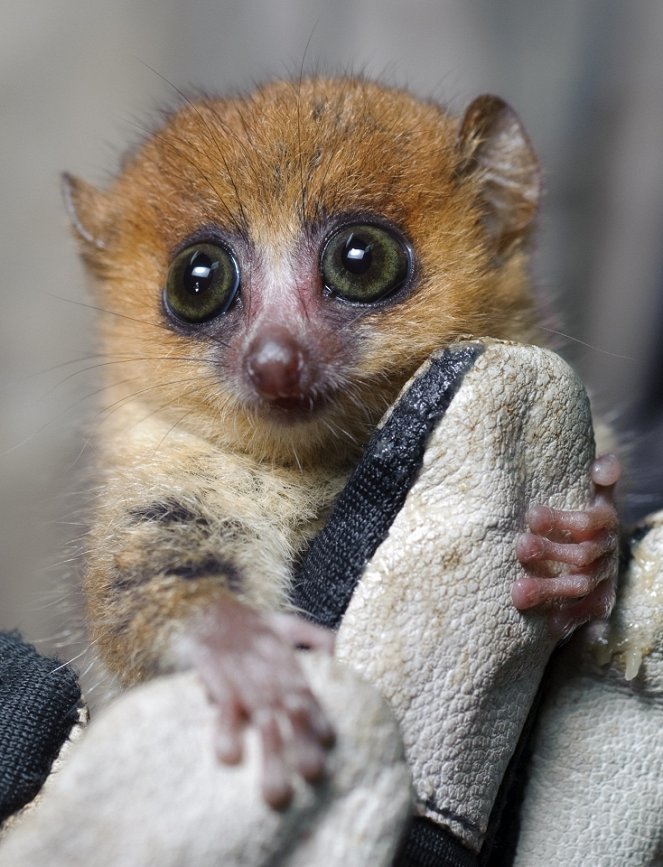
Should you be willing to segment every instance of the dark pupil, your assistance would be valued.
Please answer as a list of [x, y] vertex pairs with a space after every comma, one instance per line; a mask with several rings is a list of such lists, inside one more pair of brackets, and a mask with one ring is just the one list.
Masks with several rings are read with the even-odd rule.
[[343, 264], [347, 271], [354, 275], [363, 275], [370, 269], [373, 259], [372, 247], [371, 243], [364, 240], [359, 236], [352, 234], [348, 239], [343, 249], [342, 258]]
[[194, 295], [198, 295], [205, 292], [210, 286], [214, 278], [214, 273], [220, 264], [203, 253], [197, 251], [192, 256], [184, 273], [183, 277], [184, 285], [187, 291]]

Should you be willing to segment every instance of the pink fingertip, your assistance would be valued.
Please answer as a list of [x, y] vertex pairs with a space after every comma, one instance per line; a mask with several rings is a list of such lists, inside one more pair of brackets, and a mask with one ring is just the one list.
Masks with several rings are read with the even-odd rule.
[[519, 611], [524, 611], [535, 606], [538, 603], [537, 582], [532, 579], [526, 578], [522, 578], [515, 581], [511, 589], [512, 602], [515, 608]]
[[532, 560], [541, 558], [545, 551], [545, 545], [543, 541], [539, 536], [532, 533], [522, 533], [517, 537], [516, 544], [516, 554], [521, 563], [526, 563]]
[[618, 458], [613, 454], [606, 454], [596, 459], [592, 464], [590, 470], [591, 480], [597, 485], [604, 487], [614, 486], [621, 476], [621, 465]]
[[284, 780], [280, 779], [272, 779], [264, 778], [262, 790], [264, 801], [272, 808], [279, 811], [287, 809], [292, 800], [293, 794], [292, 786]]
[[299, 696], [289, 696], [284, 699], [283, 707], [289, 716], [291, 724], [300, 731], [307, 731], [321, 746], [330, 747], [335, 743], [335, 732], [324, 711], [320, 706], [314, 696], [310, 695], [308, 699], [304, 694]]
[[542, 505], [534, 505], [527, 511], [526, 520], [529, 527], [535, 534], [545, 535], [551, 532], [555, 524], [554, 512], [550, 507]]
[[285, 810], [289, 805], [293, 796], [293, 788], [289, 780], [285, 764], [280, 755], [264, 755], [262, 790], [264, 801], [275, 810]]
[[325, 776], [326, 770], [326, 766], [324, 750], [310, 743], [306, 745], [300, 741], [297, 745], [297, 767], [298, 771], [304, 780], [309, 783], [315, 783], [321, 780]]
[[215, 739], [215, 750], [217, 757], [222, 763], [230, 765], [235, 765], [241, 762], [243, 755], [242, 743], [240, 738], [225, 732], [219, 732]]
[[333, 727], [322, 710], [318, 710], [317, 713], [312, 714], [311, 721], [312, 728], [319, 743], [326, 748], [330, 748], [335, 745], [336, 738], [336, 734]]

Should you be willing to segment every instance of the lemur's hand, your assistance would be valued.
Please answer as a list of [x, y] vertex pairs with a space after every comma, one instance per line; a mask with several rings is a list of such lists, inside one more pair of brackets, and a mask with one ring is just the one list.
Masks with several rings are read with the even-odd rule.
[[[606, 618], [613, 607], [618, 566], [618, 538], [619, 522], [613, 499], [614, 487], [621, 474], [621, 467], [617, 458], [610, 454], [596, 459], [590, 470], [595, 489], [594, 505], [584, 511], [567, 511], [536, 505], [529, 510], [526, 518], [529, 530], [518, 538], [516, 554], [529, 575], [516, 581], [512, 589], [513, 603], [520, 612], [536, 608], [547, 610], [550, 629], [556, 637], [564, 638], [588, 620]], [[564, 572], [554, 576], [545, 573], [548, 563], [564, 564]]]
[[333, 731], [304, 677], [296, 657], [296, 646], [333, 652], [334, 634], [295, 615], [278, 613], [261, 613], [230, 597], [215, 605], [206, 617], [204, 629], [192, 644], [192, 658], [210, 697], [218, 709], [218, 728], [215, 747], [220, 761], [231, 764], [242, 761], [244, 729], [254, 725], [260, 734], [263, 760], [262, 790], [265, 801], [274, 808], [286, 807], [292, 795], [292, 776], [297, 773], [308, 782], [316, 782], [324, 776], [327, 750], [334, 741]]

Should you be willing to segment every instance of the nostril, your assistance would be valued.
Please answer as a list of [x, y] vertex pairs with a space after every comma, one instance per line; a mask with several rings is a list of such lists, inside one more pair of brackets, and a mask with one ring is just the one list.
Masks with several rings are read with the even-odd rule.
[[257, 392], [265, 399], [275, 401], [281, 399], [301, 396], [305, 363], [304, 353], [298, 342], [288, 333], [268, 333], [257, 337], [252, 343], [246, 357], [246, 367], [248, 375]]

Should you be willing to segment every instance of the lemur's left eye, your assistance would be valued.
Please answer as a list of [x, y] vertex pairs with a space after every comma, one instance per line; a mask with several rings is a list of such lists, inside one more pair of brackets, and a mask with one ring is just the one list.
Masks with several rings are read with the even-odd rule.
[[169, 269], [164, 295], [165, 304], [169, 312], [182, 321], [193, 324], [202, 323], [227, 312], [238, 291], [240, 279], [238, 266], [230, 251], [219, 245], [208, 243], [199, 243], [185, 249], [175, 257]]
[[331, 236], [321, 252], [320, 269], [325, 288], [334, 294], [355, 303], [371, 303], [387, 296], [398, 290], [406, 282], [411, 270], [411, 252], [404, 240], [381, 226], [368, 224], [358, 224], [343, 227]]

